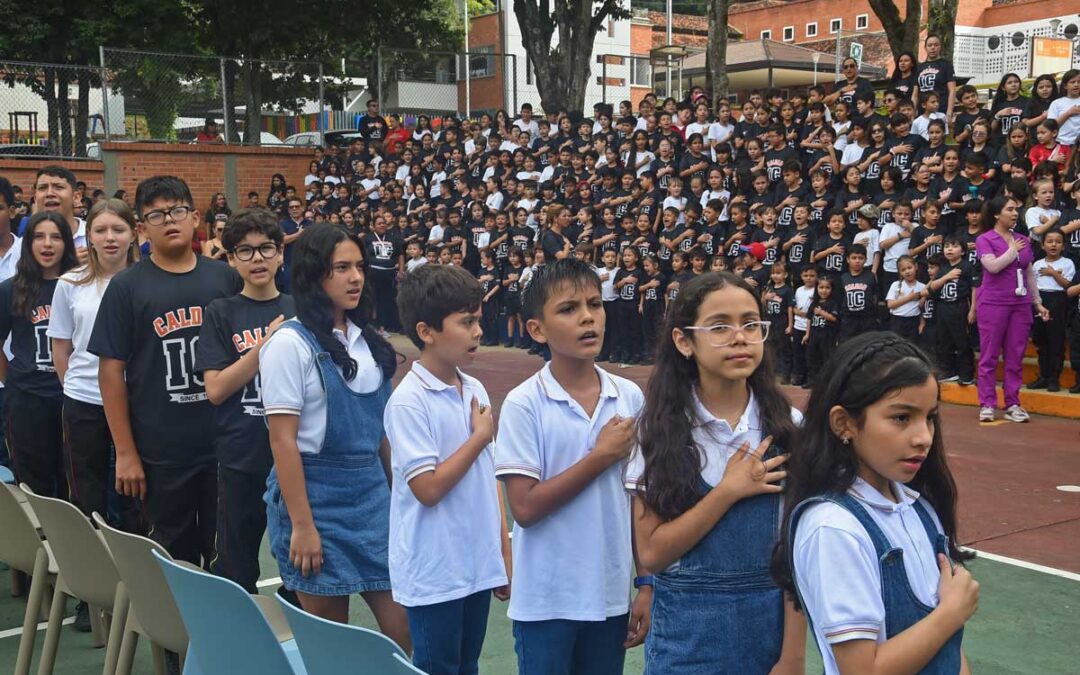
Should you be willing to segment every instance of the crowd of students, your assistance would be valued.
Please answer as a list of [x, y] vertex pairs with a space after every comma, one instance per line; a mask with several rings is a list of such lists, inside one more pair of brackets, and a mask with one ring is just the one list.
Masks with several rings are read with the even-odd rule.
[[[477, 673], [491, 597], [508, 601], [521, 673], [622, 673], [625, 649], [644, 643], [647, 673], [802, 672], [808, 624], [831, 673], [870, 673], [886, 662], [902, 672], [969, 672], [959, 643], [979, 588], [958, 562], [955, 489], [941, 443], [937, 380], [973, 383], [979, 343], [980, 419], [992, 419], [996, 360], [1005, 354], [1006, 418], [1021, 422], [1019, 367], [1032, 325], [1040, 353], [1040, 386], [1057, 390], [1067, 340], [1077, 360], [1080, 161], [1070, 148], [1080, 124], [1080, 71], [1035, 81], [1033, 98], [1022, 102], [1016, 75], [1004, 76], [989, 113], [978, 106], [977, 91], [952, 85], [946, 61], [910, 57], [877, 113], [871, 87], [850, 67], [832, 93], [752, 93], [736, 121], [726, 103], [714, 112], [697, 89], [682, 103], [645, 97], [638, 112], [598, 105], [593, 119], [501, 115], [432, 130], [425, 118], [388, 153], [385, 124], [367, 124], [347, 148], [318, 149], [302, 191], [275, 174], [265, 200], [255, 193], [235, 213], [221, 194], [201, 213], [182, 179], [158, 175], [139, 182], [132, 208], [122, 197], [90, 196], [63, 166], [39, 169], [31, 207], [0, 180], [0, 338], [11, 337], [3, 372], [7, 447], [18, 481], [158, 540], [174, 557], [201, 564], [255, 592], [264, 531], [286, 590], [312, 614], [347, 622], [350, 594], [361, 593], [382, 629], [428, 673]], [[481, 347], [499, 342], [543, 354], [548, 363], [506, 396], [496, 426], [484, 384], [463, 372]], [[399, 363], [388, 333], [403, 332], [421, 353], [395, 389], [390, 385]], [[646, 390], [595, 365], [654, 363]], [[805, 416], [789, 406], [782, 382], [814, 387]], [[503, 499], [515, 521], [511, 545]], [[899, 568], [884, 553], [904, 549]]]

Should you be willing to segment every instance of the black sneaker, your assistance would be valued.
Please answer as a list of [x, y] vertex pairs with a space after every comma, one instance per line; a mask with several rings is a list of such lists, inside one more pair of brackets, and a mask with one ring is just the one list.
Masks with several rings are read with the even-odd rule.
[[80, 601], [76, 607], [76, 613], [75, 620], [73, 624], [73, 629], [77, 632], [86, 633], [92, 630], [89, 612], [89, 607], [87, 603]]
[[1075, 384], [1069, 389], [1069, 393], [1076, 394], [1080, 394], [1080, 381], [1079, 381]]
[[1049, 384], [1044, 378], [1040, 377], [1026, 386], [1026, 388], [1031, 389], [1046, 389]]
[[1060, 386], [1059, 381], [1053, 380], [1047, 383], [1046, 390], [1049, 392], [1055, 393], [1060, 391]]

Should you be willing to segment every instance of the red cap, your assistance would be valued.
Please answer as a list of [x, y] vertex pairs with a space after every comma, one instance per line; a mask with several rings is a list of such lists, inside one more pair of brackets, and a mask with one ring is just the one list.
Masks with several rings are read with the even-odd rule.
[[766, 258], [767, 250], [762, 242], [755, 242], [744, 246], [740, 246], [740, 250], [753, 256], [762, 262]]

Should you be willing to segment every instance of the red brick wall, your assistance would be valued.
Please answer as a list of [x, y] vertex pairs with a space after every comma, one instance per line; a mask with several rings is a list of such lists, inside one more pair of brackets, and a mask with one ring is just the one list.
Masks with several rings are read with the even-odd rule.
[[77, 180], [86, 182], [89, 194], [96, 188], [104, 188], [104, 165], [99, 161], [32, 160], [0, 158], [0, 175], [6, 178], [14, 185], [20, 186], [23, 191], [23, 198], [28, 201], [33, 193], [33, 186], [37, 170], [45, 166], [58, 164], [72, 170], [75, 174]]
[[[471, 80], [470, 87], [470, 105], [472, 110], [490, 110], [505, 109], [507, 105], [505, 98], [505, 83], [508, 78], [512, 78], [514, 74], [507, 72], [512, 66], [512, 60], [499, 54], [504, 51], [501, 39], [501, 12], [489, 14], [470, 19], [469, 48], [494, 46], [495, 56], [495, 76]], [[458, 104], [461, 111], [465, 111], [465, 82], [461, 80], [458, 84]], [[519, 63], [518, 68], [523, 68], [524, 64]]]
[[[842, 18], [844, 31], [855, 31], [856, 15], [867, 14], [869, 23], [867, 31], [882, 31], [882, 26], [866, 0], [761, 0], [757, 2], [732, 5], [729, 14], [729, 25], [741, 31], [747, 40], [758, 40], [762, 30], [770, 29], [773, 40], [782, 41], [784, 26], [794, 26], [795, 43], [826, 38], [830, 36], [829, 25], [832, 18]], [[814, 21], [818, 22], [818, 37], [806, 38], [806, 24]], [[905, 8], [905, 3], [897, 3], [902, 15]], [[969, 0], [973, 3], [989, 2], [991, 0]], [[923, 22], [926, 16], [925, 0], [923, 6]]]
[[[992, 5], [991, 0], [964, 0], [958, 7], [957, 25], [974, 25], [987, 28], [1028, 21], [1044, 17], [1054, 17], [1071, 14], [1080, 14], [1080, 0], [1019, 0], [1005, 4]], [[1063, 25], [1077, 21], [1066, 20]]]

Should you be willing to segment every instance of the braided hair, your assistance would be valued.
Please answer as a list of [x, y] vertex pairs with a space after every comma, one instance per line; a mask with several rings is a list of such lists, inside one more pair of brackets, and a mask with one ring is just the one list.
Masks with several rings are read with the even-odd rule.
[[[841, 406], [851, 418], [862, 424], [866, 409], [887, 396], [903, 388], [922, 385], [935, 375], [930, 360], [924, 352], [908, 340], [892, 332], [871, 332], [857, 336], [841, 345], [823, 369], [823, 381], [813, 390], [804, 419], [800, 446], [792, 455], [788, 463], [788, 488], [781, 534], [775, 550], [771, 568], [774, 580], [796, 601], [788, 541], [791, 516], [795, 508], [806, 499], [828, 494], [843, 493], [854, 483], [858, 473], [859, 461], [852, 446], [845, 445], [833, 430], [829, 420], [830, 409]], [[942, 428], [939, 420], [935, 425], [928, 456], [922, 468], [908, 484], [932, 505], [948, 538], [949, 554], [956, 561], [969, 559], [973, 556], [957, 548], [956, 485], [948, 466], [942, 442]]]

